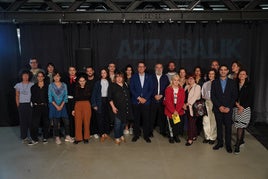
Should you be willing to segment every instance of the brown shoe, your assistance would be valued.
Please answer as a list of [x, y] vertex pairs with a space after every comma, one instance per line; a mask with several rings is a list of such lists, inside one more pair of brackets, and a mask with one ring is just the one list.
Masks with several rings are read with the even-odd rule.
[[106, 136], [102, 136], [100, 139], [100, 142], [104, 142], [106, 138], [104, 137]]
[[116, 145], [120, 145], [121, 142], [120, 139], [115, 139], [115, 143]]
[[120, 138], [121, 142], [127, 143], [126, 142], [126, 140], [123, 136]]

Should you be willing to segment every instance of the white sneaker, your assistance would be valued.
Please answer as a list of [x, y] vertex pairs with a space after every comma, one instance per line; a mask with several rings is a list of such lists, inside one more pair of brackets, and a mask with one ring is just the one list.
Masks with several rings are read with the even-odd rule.
[[65, 141], [66, 142], [74, 143], [72, 142], [74, 142], [74, 138], [73, 140], [70, 136], [66, 136]]
[[98, 134], [94, 134], [94, 138], [96, 139], [100, 139], [99, 138]]
[[133, 135], [133, 128], [129, 128], [129, 134], [132, 135]]
[[26, 144], [30, 142], [31, 141], [27, 138], [23, 139], [22, 140], [22, 144]]
[[38, 144], [38, 141], [33, 141], [33, 140], [29, 142], [28, 145], [31, 146]]
[[61, 141], [59, 137], [56, 137], [56, 141], [55, 139], [56, 144], [60, 145], [61, 143]]
[[123, 135], [127, 135], [131, 132], [129, 130], [125, 129], [123, 133], [125, 134]]

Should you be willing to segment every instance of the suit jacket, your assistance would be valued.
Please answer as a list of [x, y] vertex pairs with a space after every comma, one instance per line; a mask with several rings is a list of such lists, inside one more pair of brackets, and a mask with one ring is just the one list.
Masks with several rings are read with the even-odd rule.
[[[190, 91], [189, 90], [188, 96], [187, 103], [189, 103], [189, 105], [190, 115], [193, 116], [193, 109], [192, 107], [195, 102], [201, 98], [201, 89], [200, 85], [196, 84], [194, 84], [194, 85]], [[189, 89], [188, 88], [191, 86], [187, 85], [185, 88], [185, 91]]]
[[227, 78], [227, 82], [226, 85], [225, 90], [223, 93], [221, 85], [220, 78], [219, 79], [215, 79], [212, 83], [211, 88], [211, 99], [213, 103], [213, 111], [216, 112], [220, 113], [219, 108], [221, 106], [227, 107], [231, 110], [229, 111], [232, 112], [232, 108], [234, 107], [236, 99], [237, 99], [238, 95], [237, 85], [234, 80]]
[[172, 114], [176, 111], [175, 110], [180, 114], [178, 115], [183, 115], [184, 113], [183, 107], [185, 98], [185, 93], [184, 89], [180, 87], [177, 94], [177, 103], [175, 106], [174, 101], [174, 91], [172, 87], [170, 86], [166, 88], [165, 93], [165, 98], [164, 102], [165, 108], [164, 113], [170, 118], [172, 118]]
[[151, 76], [147, 73], [145, 73], [144, 83], [143, 88], [141, 85], [139, 75], [138, 73], [137, 73], [133, 75], [130, 80], [130, 88], [131, 94], [132, 104], [139, 104], [137, 99], [138, 97], [142, 97], [146, 99], [147, 100], [145, 104], [145, 105], [149, 105], [151, 101], [151, 98], [153, 90], [152, 84], [152, 80]]
[[156, 101], [154, 97], [154, 96], [158, 94], [158, 82], [156, 74], [155, 74], [153, 75], [152, 76], [152, 87], [153, 85], [152, 101], [154, 103], [159, 103], [163, 101], [165, 94], [165, 90], [170, 83], [168, 78], [166, 74], [165, 76], [164, 73], [160, 78], [160, 90], [159, 95], [163, 95], [163, 96], [160, 101]]

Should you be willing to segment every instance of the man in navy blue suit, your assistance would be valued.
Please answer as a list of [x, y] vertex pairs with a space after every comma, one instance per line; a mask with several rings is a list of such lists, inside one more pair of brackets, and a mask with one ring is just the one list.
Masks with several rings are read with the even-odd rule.
[[153, 90], [151, 106], [151, 120], [150, 136], [153, 136], [153, 130], [156, 124], [158, 124], [160, 128], [160, 134], [163, 134], [161, 135], [166, 136], [167, 122], [166, 118], [164, 114], [164, 108], [163, 101], [165, 93], [165, 90], [166, 88], [170, 83], [167, 75], [163, 74], [163, 64], [159, 63], [158, 62], [155, 66], [155, 73], [156, 74], [152, 75], [152, 82]]
[[232, 125], [232, 114], [234, 105], [238, 95], [237, 86], [234, 80], [228, 78], [227, 76], [229, 72], [228, 67], [225, 65], [221, 65], [220, 69], [219, 67], [220, 78], [216, 79], [212, 82], [211, 91], [211, 99], [213, 103], [213, 110], [216, 118], [217, 130], [217, 139], [218, 143], [213, 147], [214, 150], [218, 150], [218, 149], [223, 147], [223, 123], [225, 126], [225, 141], [226, 149], [228, 153], [232, 153], [231, 143]]
[[130, 89], [132, 97], [133, 110], [134, 116], [134, 136], [132, 139], [133, 142], [136, 142], [139, 138], [141, 134], [140, 128], [141, 120], [142, 122], [143, 130], [143, 134], [144, 140], [148, 143], [152, 142], [151, 141], [149, 137], [151, 121], [150, 118], [150, 107], [152, 92], [152, 80], [151, 76], [147, 73], [145, 73], [146, 67], [145, 63], [143, 61], [139, 61], [137, 69], [138, 69], [138, 73], [134, 74], [131, 78], [130, 81]]

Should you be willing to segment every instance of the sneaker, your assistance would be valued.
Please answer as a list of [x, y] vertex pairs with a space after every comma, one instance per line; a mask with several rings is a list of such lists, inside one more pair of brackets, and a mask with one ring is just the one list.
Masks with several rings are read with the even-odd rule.
[[56, 137], [56, 141], [55, 139], [56, 144], [60, 145], [61, 143], [61, 141], [59, 137]]
[[236, 154], [239, 154], [240, 153], [240, 149], [239, 146], [236, 146], [234, 150], [235, 155]]
[[28, 145], [31, 146], [38, 144], [38, 141], [35, 141], [33, 140], [29, 142]]
[[47, 144], [48, 143], [47, 139], [43, 139], [42, 143], [43, 141], [43, 144]]
[[128, 135], [130, 133], [129, 130], [125, 129], [123, 133], [125, 134], [123, 135]]
[[66, 136], [65, 141], [66, 142], [74, 143], [72, 142], [74, 142], [74, 138], [73, 140], [70, 136]]
[[240, 142], [240, 147], [244, 147], [245, 146], [245, 142], [243, 141]]
[[99, 135], [98, 134], [94, 134], [94, 138], [97, 139], [99, 139]]
[[22, 143], [25, 144], [29, 143], [31, 141], [27, 138], [23, 139], [22, 138]]
[[133, 135], [133, 128], [129, 128], [129, 134], [132, 135]]

